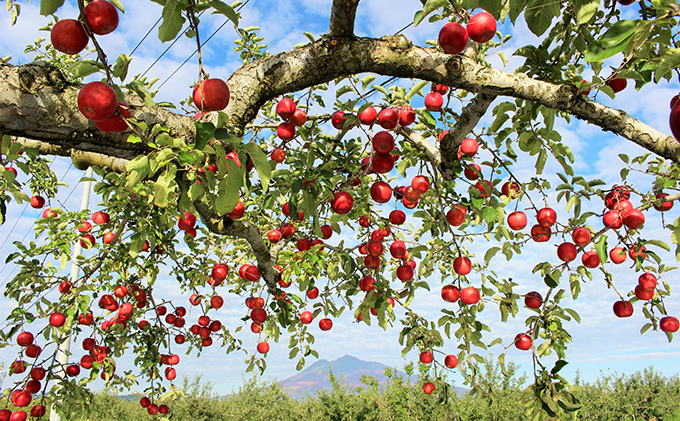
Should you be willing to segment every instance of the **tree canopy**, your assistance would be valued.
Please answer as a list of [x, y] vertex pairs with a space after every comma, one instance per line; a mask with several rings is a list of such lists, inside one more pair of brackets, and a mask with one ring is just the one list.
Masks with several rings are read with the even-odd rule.
[[[573, 387], [561, 375], [571, 337], [564, 323], [581, 318], [569, 305], [588, 290], [587, 281], [604, 282], [621, 298], [612, 305], [615, 315], [626, 318], [635, 309], [648, 319], [641, 331], [673, 337], [679, 323], [666, 303], [672, 289], [663, 276], [675, 268], [658, 257], [670, 245], [644, 232], [646, 220], [671, 209], [679, 194], [680, 145], [666, 127], [653, 127], [597, 99], [615, 95], [628, 85], [671, 84], [680, 56], [675, 44], [680, 10], [676, 1], [421, 0], [423, 9], [413, 11], [413, 25], [438, 24], [438, 40], [419, 47], [400, 34], [371, 38], [354, 35], [360, 0], [332, 0], [328, 32], [290, 50], [271, 55], [255, 27], [239, 27], [241, 1], [229, 5], [219, 0], [152, 0], [163, 6], [157, 38], [166, 43], [185, 36], [195, 39], [198, 53], [197, 82], [180, 104], [156, 102], [153, 78], [127, 75], [132, 57], [100, 47], [99, 36], [116, 37], [113, 12], [125, 10], [123, 0], [77, 1], [80, 16], [62, 15], [63, 0], [40, 0], [40, 13], [55, 16], [50, 39], [35, 42], [36, 61], [16, 66], [6, 59], [0, 64], [1, 214], [4, 222], [8, 202], [29, 202], [37, 209], [57, 195], [59, 184], [47, 157], [69, 156], [78, 169], [92, 168], [104, 210], [95, 213], [46, 207], [35, 231], [47, 239], [19, 243], [7, 260], [21, 268], [4, 292], [17, 303], [2, 331], [2, 345], [18, 344], [22, 351], [10, 370], [23, 378], [13, 385], [11, 400], [18, 407], [30, 406], [33, 393], [50, 390], [57, 403], [87, 395], [88, 384], [99, 376], [112, 384], [130, 387], [140, 380], [149, 384], [148, 413], [166, 412], [161, 399], [176, 375], [177, 348], [198, 356], [204, 347], [220, 345], [228, 352], [248, 352], [247, 370], [266, 368], [267, 341], [289, 341], [290, 357], [300, 370], [310, 356], [318, 357], [310, 322], [327, 331], [342, 312], [351, 312], [359, 322], [384, 328], [396, 322], [395, 308], [402, 310], [400, 342], [404, 353], [417, 348], [422, 363], [432, 365], [425, 378], [436, 380], [442, 371], [483, 361], [477, 350], [498, 346], [533, 353], [535, 379], [522, 396], [527, 417], [558, 420], [581, 408]], [[555, 126], [575, 117], [648, 150], [641, 156], [618, 155], [624, 166], [616, 185], [578, 175], [579, 163]], [[223, 81], [206, 74], [201, 55], [201, 13], [219, 13], [241, 36], [234, 49], [244, 64]], [[503, 274], [502, 267], [536, 242], [558, 247], [553, 259], [532, 261], [532, 272], [544, 278], [544, 290], [532, 292]], [[513, 53], [523, 61], [514, 72], [491, 66], [509, 60], [500, 50], [511, 38], [500, 30], [522, 23], [541, 40], [539, 45], [523, 45]], [[498, 312], [500, 319], [525, 317], [526, 329], [506, 344], [476, 317], [481, 312]], [[428, 320], [410, 308], [421, 292], [441, 289], [442, 309], [438, 320]], [[242, 297], [245, 304], [240, 324], [229, 325], [211, 317], [229, 295]], [[169, 302], [155, 286], [162, 273], [169, 273], [188, 298], [183, 302]], [[79, 364], [66, 364], [58, 355], [73, 338], [92, 338]], [[637, 287], [615, 282], [608, 268], [625, 261], [640, 276]], [[139, 373], [116, 373], [116, 357], [133, 352]], [[671, 132], [680, 136], [680, 106], [674, 97], [668, 100]], [[446, 402], [452, 389], [426, 382], [423, 390]], [[662, 220], [668, 237], [677, 245], [680, 220]], [[7, 0], [12, 21], [21, 20], [19, 0]], [[81, 272], [72, 277], [65, 267], [74, 252]], [[192, 327], [185, 317], [189, 305], [202, 315]], [[458, 342], [456, 354], [443, 353], [444, 338]], [[86, 43], [95, 50], [94, 59], [80, 54]], [[256, 349], [251, 346], [251, 331], [260, 336]], [[485, 252], [473, 254], [470, 247], [482, 243]], [[547, 355], [558, 357], [554, 365], [543, 362]], [[484, 393], [473, 381], [472, 393]]]

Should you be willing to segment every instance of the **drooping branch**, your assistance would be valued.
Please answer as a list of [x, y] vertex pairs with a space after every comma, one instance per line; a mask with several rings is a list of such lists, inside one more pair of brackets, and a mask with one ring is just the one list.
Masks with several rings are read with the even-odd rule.
[[454, 178], [453, 167], [454, 163], [458, 161], [458, 150], [462, 142], [472, 131], [477, 125], [479, 121], [485, 114], [489, 107], [496, 97], [495, 95], [490, 95], [483, 93], [479, 93], [469, 104], [464, 107], [455, 124], [442, 139], [439, 147], [441, 154], [440, 170], [444, 178], [449, 180]]
[[332, 38], [348, 37], [354, 34], [354, 26], [356, 11], [360, 0], [333, 0], [332, 10], [331, 11], [329, 36]]

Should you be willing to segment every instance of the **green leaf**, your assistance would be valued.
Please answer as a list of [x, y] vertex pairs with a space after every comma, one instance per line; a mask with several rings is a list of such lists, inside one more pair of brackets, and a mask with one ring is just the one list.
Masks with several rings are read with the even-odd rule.
[[376, 76], [371, 74], [364, 77], [361, 80], [362, 85], [364, 90], [366, 90], [367, 86], [376, 79]]
[[316, 41], [314, 35], [312, 33], [308, 32], [304, 32], [303, 35], [305, 35], [310, 41], [310, 42], [314, 43]]
[[639, 21], [623, 20], [613, 24], [599, 40], [589, 43], [589, 47], [585, 54], [585, 58], [588, 62], [601, 61], [623, 51], [631, 38], [635, 33]]
[[54, 13], [57, 9], [63, 5], [64, 0], [40, 0], [40, 14], [44, 16]]
[[544, 276], [544, 281], [547, 286], [551, 288], [556, 288], [559, 284], [559, 282], [553, 278], [552, 274], [546, 274], [545, 278]]
[[669, 52], [663, 58], [661, 62], [658, 66], [655, 73], [654, 77], [654, 81], [657, 83], [663, 78], [670, 74], [676, 68], [680, 67], [680, 49], [669, 49]]
[[125, 13], [124, 7], [120, 0], [109, 0], [113, 5], [123, 13]]
[[420, 81], [414, 85], [406, 96], [405, 101], [410, 102], [412, 97], [418, 93], [420, 93], [423, 87], [430, 83], [431, 82], [425, 81]]
[[227, 176], [219, 183], [219, 189], [218, 196], [215, 202], [215, 210], [220, 214], [225, 214], [232, 211], [240, 199], [240, 190], [243, 185], [243, 173], [241, 168], [232, 160], [228, 160], [227, 166], [228, 170]]
[[254, 143], [247, 143], [243, 149], [249, 154], [258, 173], [262, 184], [263, 190], [266, 193], [268, 189], [271, 176], [271, 165], [265, 154], [260, 146]]
[[488, 249], [486, 253], [485, 252], [484, 260], [487, 265], [488, 265], [489, 262], [495, 255], [501, 249], [498, 247], [493, 247], [489, 249]]
[[428, 15], [435, 10], [439, 8], [447, 6], [450, 2], [447, 0], [428, 0], [426, 4], [423, 7], [422, 12], [422, 18], [426, 17]]
[[415, 14], [413, 20], [414, 26], [418, 26], [421, 21], [422, 23], [423, 18], [423, 14], [422, 10], [418, 10]]
[[160, 41], [164, 42], [175, 39], [178, 34], [184, 25], [185, 19], [181, 12], [181, 5], [179, 4], [179, 0], [166, 0], [162, 14], [163, 22], [159, 28], [158, 36]]
[[669, 252], [670, 252], [670, 248], [665, 242], [658, 240], [645, 240], [644, 243], [646, 245], [653, 245], [661, 248]]
[[219, 13], [225, 16], [234, 23], [235, 26], [237, 26], [239, 22], [239, 14], [230, 6], [226, 4], [219, 0], [213, 0], [208, 4], [217, 11], [212, 13]]
[[120, 54], [114, 66], [113, 73], [114, 77], [120, 78], [121, 82], [126, 78], [130, 61], [131, 61], [131, 57], [127, 56], [123, 54]]
[[345, 85], [345, 86], [340, 87], [336, 92], [336, 98], [338, 98], [343, 95], [347, 93], [353, 92], [353, 88], [350, 86]]
[[98, 72], [101, 70], [98, 64], [93, 60], [83, 60], [74, 62], [70, 67], [69, 65], [69, 70], [75, 78], [83, 78], [90, 75]]
[[565, 311], [575, 320], [579, 323], [581, 322], [581, 319], [579, 315], [575, 310], [568, 308], [564, 308], [564, 312]]
[[589, 22], [592, 17], [594, 16], [598, 9], [600, 4], [600, 0], [574, 0], [573, 4], [574, 4], [575, 15], [577, 24], [583, 24]]
[[604, 265], [607, 261], [608, 254], [607, 241], [607, 236], [605, 235], [600, 236], [600, 237], [595, 245], [595, 248], [602, 264]]
[[525, 13], [525, 19], [529, 28], [534, 35], [541, 36], [551, 25], [552, 19], [560, 14], [560, 2], [549, 0], [531, 0], [527, 6]]
[[541, 149], [541, 150], [537, 159], [535, 167], [536, 169], [536, 174], [542, 174], [547, 158], [547, 154], [546, 149]]

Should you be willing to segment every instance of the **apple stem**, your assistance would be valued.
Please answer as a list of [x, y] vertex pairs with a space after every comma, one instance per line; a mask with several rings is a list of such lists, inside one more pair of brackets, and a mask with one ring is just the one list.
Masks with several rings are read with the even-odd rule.
[[98, 57], [98, 58], [104, 67], [106, 74], [107, 81], [109, 85], [114, 86], [113, 77], [111, 70], [107, 62], [106, 57], [107, 57], [102, 48], [98, 42], [87, 21], [84, 16], [84, 10], [85, 6], [84, 4], [84, 0], [78, 0], [78, 5], [80, 12], [79, 20], [82, 24], [85, 29], [88, 36], [92, 41], [95, 47]]
[[196, 39], [197, 47], [197, 51], [199, 70], [199, 82], [205, 79], [208, 79], [208, 76], [205, 71], [202, 64], [202, 55], [198, 24], [198, 20], [195, 14], [195, 0], [189, 0], [189, 7], [187, 10], [189, 19], [189, 23], [191, 28], [194, 33]]

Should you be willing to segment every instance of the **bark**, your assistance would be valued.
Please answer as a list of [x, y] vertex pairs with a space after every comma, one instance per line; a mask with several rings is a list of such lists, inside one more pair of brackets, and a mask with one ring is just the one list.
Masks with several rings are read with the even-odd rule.
[[329, 35], [331, 38], [346, 37], [353, 35], [356, 12], [359, 2], [359, 0], [334, 0], [333, 3], [331, 13]]

